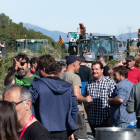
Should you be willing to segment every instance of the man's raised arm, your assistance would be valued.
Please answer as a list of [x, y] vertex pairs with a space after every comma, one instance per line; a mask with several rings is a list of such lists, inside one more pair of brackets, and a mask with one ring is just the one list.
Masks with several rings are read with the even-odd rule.
[[124, 60], [120, 62], [111, 68], [109, 69], [108, 73], [111, 74], [113, 73], [113, 68], [120, 66], [124, 66], [126, 62], [125, 60]]
[[19, 68], [21, 59], [18, 61], [17, 62], [16, 58], [14, 58], [13, 68], [12, 69], [7, 75], [4, 81], [4, 86], [6, 86], [10, 84], [14, 84], [15, 83], [14, 78], [15, 74], [18, 69]]

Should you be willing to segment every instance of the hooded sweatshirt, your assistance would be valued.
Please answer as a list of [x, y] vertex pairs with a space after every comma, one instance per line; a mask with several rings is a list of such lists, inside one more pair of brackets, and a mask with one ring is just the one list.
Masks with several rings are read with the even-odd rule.
[[39, 78], [34, 78], [34, 81], [33, 81], [29, 90], [32, 96], [32, 100], [33, 106], [34, 111], [33, 111], [35, 116], [50, 132], [55, 131], [75, 130], [77, 129], [75, 124], [77, 120], [77, 115], [78, 109], [77, 104], [78, 106], [77, 98], [74, 94], [74, 91], [72, 86], [70, 83], [63, 81], [58, 77], [53, 77], [49, 76], [51, 77]]

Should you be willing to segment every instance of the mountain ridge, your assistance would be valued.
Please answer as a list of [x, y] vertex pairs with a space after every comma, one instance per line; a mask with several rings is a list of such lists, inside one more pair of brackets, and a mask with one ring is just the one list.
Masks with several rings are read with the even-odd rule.
[[[65, 33], [60, 31], [51, 31], [47, 29], [40, 27], [39, 26], [28, 23], [23, 23], [23, 26], [27, 28], [28, 29], [33, 29], [35, 31], [43, 33], [43, 34], [48, 36], [52, 38], [54, 41], [58, 42], [59, 40], [59, 36], [60, 34], [65, 41], [66, 43], [67, 41], [67, 34], [69, 33]], [[119, 40], [123, 41], [127, 41], [128, 38], [129, 40], [130, 34], [128, 33], [126, 33], [118, 35], [104, 34], [96, 33], [92, 33], [93, 35], [98, 36], [114, 36]], [[138, 32], [134, 32], [132, 33], [131, 34], [131, 38], [138, 38]]]

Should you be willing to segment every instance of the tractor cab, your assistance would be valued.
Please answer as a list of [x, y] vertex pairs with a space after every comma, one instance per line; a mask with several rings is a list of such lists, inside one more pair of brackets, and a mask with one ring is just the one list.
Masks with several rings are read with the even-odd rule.
[[80, 55], [83, 54], [90, 52], [90, 43], [89, 45], [90, 40], [88, 39], [80, 39], [82, 40], [77, 40], [77, 43], [79, 47], [79, 53]]
[[71, 55], [78, 55], [78, 51], [76, 42], [71, 42], [70, 40], [69, 44], [68, 53]]
[[138, 38], [132, 38], [130, 42], [130, 46], [137, 46], [138, 40]]
[[107, 56], [110, 58], [108, 59], [113, 59], [115, 54], [117, 54], [118, 50], [118, 47], [116, 38], [113, 36], [109, 37], [111, 36], [95, 36], [91, 39], [90, 46], [90, 52], [92, 52], [97, 58], [97, 59], [101, 56]]
[[35, 53], [39, 53], [39, 48], [40, 50], [41, 46], [44, 46], [48, 44], [48, 40], [46, 39], [18, 39], [16, 40], [17, 46], [17, 51], [21, 50], [22, 49], [28, 49], [34, 52]]
[[91, 53], [90, 52], [90, 39], [78, 39], [75, 41], [69, 41], [68, 44], [69, 44], [68, 51], [69, 55], [73, 55], [86, 57], [85, 58], [85, 60], [88, 61], [94, 61], [95, 60], [95, 56]]

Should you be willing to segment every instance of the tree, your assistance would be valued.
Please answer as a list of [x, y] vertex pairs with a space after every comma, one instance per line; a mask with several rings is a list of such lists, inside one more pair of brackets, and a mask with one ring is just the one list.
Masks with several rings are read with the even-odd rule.
[[8, 15], [7, 17], [3, 12], [1, 15], [0, 13], [0, 27], [4, 28], [11, 25], [12, 21], [13, 20], [9, 19]]
[[[44, 36], [41, 32], [37, 32], [31, 29], [27, 30], [27, 28], [23, 27], [23, 23], [21, 22], [18, 24], [14, 23], [10, 18], [3, 13], [1, 14], [0, 15], [0, 42], [4, 41], [6, 42], [7, 50], [10, 51], [14, 51], [16, 49], [16, 45], [15, 40], [18, 39], [24, 39], [26, 34], [28, 40], [29, 39], [40, 39], [40, 34], [42, 34], [41, 38], [42, 39], [48, 39], [48, 45], [53, 46], [61, 55], [63, 49], [61, 47], [58, 42], [56, 42], [51, 38], [45, 35]], [[16, 36], [13, 35], [16, 34]]]

